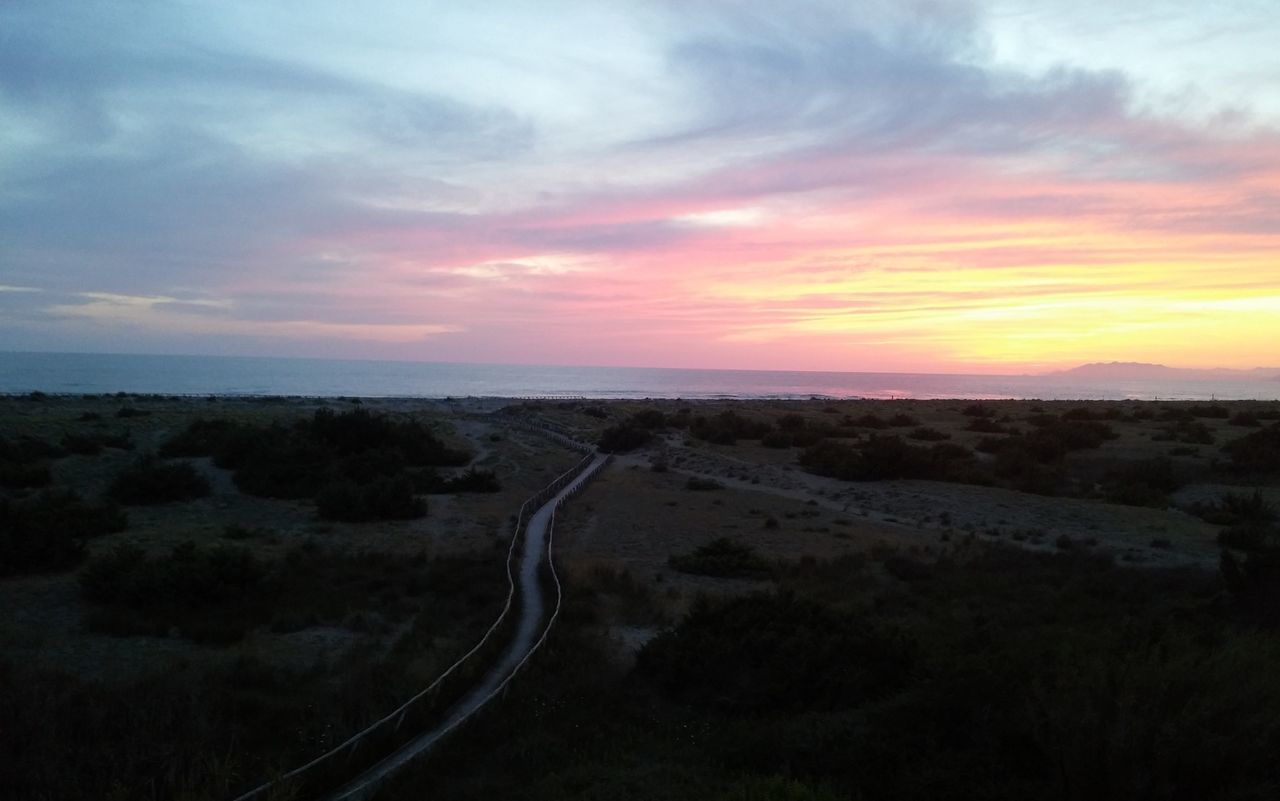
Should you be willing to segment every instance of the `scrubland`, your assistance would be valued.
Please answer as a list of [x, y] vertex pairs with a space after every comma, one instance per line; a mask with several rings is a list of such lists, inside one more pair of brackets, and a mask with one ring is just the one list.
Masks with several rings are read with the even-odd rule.
[[557, 518], [556, 559], [567, 584], [566, 608], [548, 646], [502, 700], [380, 791], [383, 798], [498, 798], [1273, 798], [1280, 789], [1280, 681], [1273, 670], [1280, 653], [1280, 404], [1002, 401], [559, 402], [30, 396], [0, 399], [0, 764], [16, 798], [224, 798], [320, 752], [416, 691], [480, 636], [506, 596], [504, 553], [522, 500], [581, 458], [536, 428], [596, 443], [617, 455], [612, 466]]

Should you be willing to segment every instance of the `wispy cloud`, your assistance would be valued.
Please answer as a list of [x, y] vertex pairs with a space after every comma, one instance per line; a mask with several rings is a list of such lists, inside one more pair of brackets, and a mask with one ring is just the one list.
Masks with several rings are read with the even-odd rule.
[[[493, 3], [477, 9], [381, 3], [374, 13], [331, 2], [298, 11], [239, 2], [146, 7], [124, 15], [108, 6], [5, 4], [0, 16], [0, 338], [90, 345], [108, 331], [120, 348], [220, 341], [243, 350], [422, 358], [873, 369], [1042, 364], [1107, 357], [1178, 361], [1206, 343], [1203, 358], [1266, 359], [1262, 342], [1280, 340], [1280, 315], [1268, 317], [1280, 278], [1280, 122], [1268, 101], [1218, 103], [1208, 81], [1268, 80], [1257, 31], [1280, 32], [1274, 19], [1232, 11], [1206, 35], [1200, 10], [1154, 3], [1091, 7], [1089, 25], [1070, 24], [1063, 5], [1013, 1], [840, 3], [811, 0], [787, 8], [761, 2], [682, 4]], [[1088, 37], [1131, 37], [1137, 54], [1153, 50], [1144, 37], [1178, 42], [1187, 63], [1234, 61], [1234, 71], [1186, 69], [1096, 49]], [[1033, 32], [1055, 56], [1028, 52], [1021, 43]]]

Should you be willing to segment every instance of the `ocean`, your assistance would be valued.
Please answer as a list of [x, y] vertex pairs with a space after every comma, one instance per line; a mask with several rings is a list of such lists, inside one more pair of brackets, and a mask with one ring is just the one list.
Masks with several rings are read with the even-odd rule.
[[1060, 376], [1000, 376], [984, 375], [546, 366], [243, 357], [128, 355], [0, 352], [0, 393], [96, 394], [121, 392], [174, 395], [253, 395], [401, 397], [638, 398], [739, 399], [867, 398], [1052, 399], [1219, 400], [1280, 399], [1280, 382], [1243, 380], [1187, 380], [1099, 381]]

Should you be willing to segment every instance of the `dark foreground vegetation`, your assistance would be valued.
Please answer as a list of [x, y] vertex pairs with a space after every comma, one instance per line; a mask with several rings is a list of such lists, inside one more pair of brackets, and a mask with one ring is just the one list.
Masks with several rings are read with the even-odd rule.
[[146, 799], [150, 801], [227, 799], [262, 780], [316, 756], [400, 704], [470, 646], [496, 614], [505, 593], [505, 575], [492, 559], [429, 559], [377, 554], [353, 555], [299, 547], [280, 560], [260, 560], [236, 546], [207, 548], [187, 545], [165, 555], [148, 557], [122, 548], [90, 563], [83, 575], [82, 590], [92, 604], [85, 624], [111, 633], [193, 638], [202, 642], [225, 642], [259, 626], [286, 633], [320, 625], [382, 634], [348, 650], [348, 641], [312, 664], [289, 667], [245, 651], [229, 662], [182, 666], [122, 685], [101, 683], [0, 658], [0, 771], [5, 799]]
[[618, 668], [613, 645], [593, 632], [598, 601], [579, 588], [554, 640], [508, 700], [378, 797], [386, 799], [758, 799], [1078, 799], [1082, 801], [1145, 799], [1273, 799], [1280, 788], [1280, 676], [1274, 669], [1280, 650], [1276, 632], [1241, 614], [1216, 576], [1205, 572], [1124, 569], [1083, 553], [1034, 554], [1003, 547], [970, 545], [936, 564], [921, 563], [896, 579], [887, 562], [914, 560], [910, 554], [789, 563], [780, 569], [774, 592], [696, 604], [680, 623], [643, 647], [633, 668]]
[[0, 498], [0, 576], [61, 570], [73, 567], [83, 559], [85, 544], [89, 539], [124, 530], [128, 517], [113, 504], [97, 504], [86, 501], [74, 492], [46, 490], [24, 498], [12, 499]]

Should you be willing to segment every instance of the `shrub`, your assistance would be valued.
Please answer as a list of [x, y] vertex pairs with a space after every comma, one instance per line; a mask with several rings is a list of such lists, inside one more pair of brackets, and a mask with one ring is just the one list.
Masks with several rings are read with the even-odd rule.
[[688, 479], [685, 486], [686, 490], [697, 491], [714, 491], [724, 489], [724, 485], [718, 481], [713, 479], [703, 478], [694, 476]]
[[147, 634], [161, 637], [177, 626], [181, 635], [200, 641], [227, 642], [241, 639], [251, 622], [233, 611], [253, 603], [266, 575], [266, 568], [246, 548], [224, 545], [203, 549], [189, 542], [175, 547], [167, 557], [149, 557], [137, 546], [121, 545], [91, 561], [81, 573], [80, 586], [85, 599], [103, 608], [95, 611], [88, 617], [89, 628], [117, 635]]
[[979, 418], [994, 418], [996, 415], [996, 411], [994, 408], [980, 404], [974, 404], [968, 406], [961, 410], [961, 414], [965, 416]]
[[1260, 427], [1262, 423], [1256, 414], [1246, 411], [1237, 412], [1237, 413], [1230, 418], [1229, 423], [1234, 426], [1256, 428]]
[[667, 426], [667, 420], [665, 415], [661, 411], [654, 409], [645, 409], [630, 414], [629, 422], [632, 426], [649, 430], [659, 429]]
[[860, 428], [883, 429], [891, 427], [891, 422], [874, 414], [865, 414], [857, 418], [851, 420], [846, 424]]
[[1154, 438], [1158, 441], [1175, 441], [1190, 444], [1212, 444], [1215, 440], [1213, 433], [1204, 423], [1194, 420], [1187, 420], [1183, 419], [1165, 428]]
[[891, 427], [910, 427], [919, 425], [919, 420], [911, 415], [904, 413], [897, 413], [888, 420]]
[[597, 443], [598, 449], [604, 453], [624, 453], [647, 445], [652, 440], [652, 435], [648, 429], [631, 425], [626, 423], [622, 423], [605, 429]]
[[1229, 416], [1229, 409], [1220, 405], [1195, 405], [1188, 408], [1186, 412], [1195, 417], [1215, 419], [1227, 419]]
[[1235, 469], [1242, 472], [1257, 473], [1271, 473], [1280, 471], [1280, 423], [1252, 432], [1225, 445], [1223, 449], [1229, 456]]
[[1128, 464], [1111, 471], [1105, 477], [1103, 486], [1105, 498], [1110, 502], [1136, 506], [1165, 507], [1169, 502], [1168, 494], [1180, 488], [1181, 482], [1175, 473], [1172, 462], [1165, 458], [1157, 458]]
[[917, 427], [906, 435], [911, 439], [922, 441], [935, 442], [949, 440], [952, 435], [931, 427]]
[[1193, 503], [1186, 508], [1187, 511], [1215, 525], [1233, 526], [1246, 523], [1266, 523], [1274, 521], [1277, 516], [1277, 511], [1273, 505], [1268, 503], [1256, 489], [1251, 495], [1229, 492], [1210, 503]]
[[116, 413], [115, 417], [124, 419], [146, 417], [151, 415], [151, 411], [143, 410], [128, 406], [120, 408]]
[[1065, 421], [1091, 421], [1100, 419], [1100, 416], [1095, 413], [1087, 407], [1075, 407], [1061, 414], [1060, 418]]
[[910, 445], [895, 435], [872, 436], [857, 447], [829, 440], [822, 441], [802, 452], [799, 458], [801, 465], [811, 472], [845, 480], [866, 481], [913, 478], [944, 480], [968, 480], [972, 475], [972, 455], [966, 448], [941, 442], [928, 448]]
[[789, 413], [781, 416], [776, 422], [777, 427], [780, 431], [787, 432], [793, 432], [801, 430], [807, 427], [807, 421], [802, 415], [794, 413]]
[[701, 416], [695, 417], [690, 424], [690, 433], [696, 438], [717, 444], [732, 445], [739, 439], [760, 439], [772, 429], [769, 423], [751, 420], [742, 416], [735, 411], [728, 410], [709, 418]]
[[51, 481], [51, 473], [46, 463], [20, 463], [0, 461], [0, 486], [15, 489], [27, 489], [47, 486]]
[[716, 604], [700, 599], [676, 628], [649, 642], [638, 656], [637, 669], [678, 701], [735, 714], [815, 710], [826, 712], [851, 708], [906, 684], [913, 671], [915, 648], [902, 637], [807, 600], [786, 594], [749, 596]]
[[243, 492], [266, 497], [295, 498], [312, 497], [342, 476], [361, 484], [389, 474], [389, 465], [396, 464], [396, 469], [465, 464], [471, 459], [467, 453], [447, 447], [428, 427], [413, 419], [403, 420], [357, 408], [340, 414], [323, 408], [310, 417], [287, 426], [279, 423], [263, 426], [243, 424], [225, 420], [197, 420], [161, 447], [161, 456], [212, 456], [219, 467], [235, 470], [235, 482]]
[[748, 578], [767, 578], [773, 574], [773, 566], [756, 553], [751, 547], [725, 537], [720, 537], [688, 554], [672, 555], [668, 561], [668, 565], [679, 572], [717, 577]]
[[86, 539], [123, 530], [127, 522], [126, 516], [113, 505], [91, 505], [72, 492], [46, 492], [22, 500], [0, 499], [0, 575], [6, 575], [67, 569], [78, 563], [83, 555], [83, 546]]
[[425, 516], [427, 512], [427, 503], [415, 495], [412, 482], [406, 475], [393, 478], [383, 478], [361, 486], [351, 481], [338, 481], [326, 485], [316, 497], [317, 512], [321, 518], [348, 522], [365, 522], [375, 520], [402, 519], [413, 519]]
[[109, 496], [118, 502], [129, 505], [149, 505], [188, 500], [209, 495], [211, 490], [208, 480], [191, 465], [184, 462], [167, 463], [159, 461], [149, 455], [120, 471], [113, 481], [108, 491]]
[[497, 492], [501, 490], [501, 484], [493, 470], [471, 468], [461, 474], [444, 482], [445, 490], [452, 493], [475, 492]]
[[93, 435], [74, 433], [65, 433], [62, 438], [60, 444], [62, 449], [68, 453], [77, 455], [92, 456], [97, 455], [103, 450], [103, 445], [100, 439]]
[[780, 430], [778, 431], [772, 431], [764, 435], [761, 439], [761, 445], [765, 447], [780, 449], [792, 447], [794, 443], [794, 438], [792, 434], [787, 431]]
[[966, 426], [966, 430], [976, 432], [1002, 434], [1011, 433], [1008, 427], [988, 416], [974, 416]]

